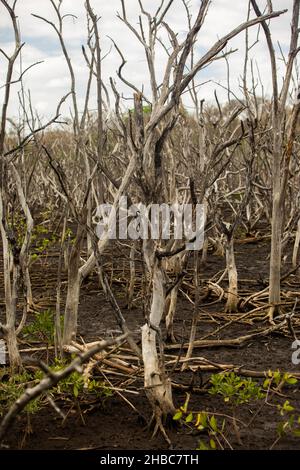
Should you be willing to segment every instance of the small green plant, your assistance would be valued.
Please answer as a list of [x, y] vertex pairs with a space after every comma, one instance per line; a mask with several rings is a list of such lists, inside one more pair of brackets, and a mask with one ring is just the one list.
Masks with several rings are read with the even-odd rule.
[[[51, 393], [54, 395], [66, 395], [73, 397], [77, 399], [84, 398], [88, 395], [92, 394], [98, 398], [107, 398], [112, 396], [112, 390], [108, 387], [103, 382], [91, 377], [85, 378], [84, 375], [76, 371], [74, 371], [66, 378], [60, 381], [57, 386], [53, 388]], [[57, 372], [68, 365], [64, 360], [56, 359], [55, 360], [54, 364], [50, 366], [50, 370]], [[35, 375], [35, 379], [41, 380], [44, 375], [42, 371], [37, 371]]]
[[233, 372], [224, 372], [226, 373], [213, 374], [210, 379], [212, 386], [209, 390], [210, 395], [222, 395], [225, 402], [231, 403], [237, 405], [260, 399], [265, 396], [261, 386], [250, 378], [243, 378], [237, 375]]
[[[93, 377], [86, 377], [79, 372], [75, 371], [63, 380], [62, 380], [54, 387], [28, 403], [23, 411], [32, 414], [36, 413], [41, 409], [42, 405], [45, 401], [45, 396], [49, 394], [55, 399], [59, 398], [64, 400], [68, 399], [73, 403], [75, 399], [78, 402], [87, 403], [91, 400], [100, 399], [103, 405], [105, 400], [113, 395], [113, 391], [103, 382]], [[42, 370], [37, 370], [33, 373], [26, 370], [20, 374], [16, 374], [11, 377], [9, 369], [2, 369], [0, 373], [0, 416], [3, 416], [18, 398], [24, 393], [27, 388], [35, 385], [41, 381], [45, 375]], [[68, 365], [65, 360], [57, 360], [48, 368], [57, 372]]]
[[274, 371], [269, 370], [266, 379], [264, 380], [263, 387], [264, 389], [268, 389], [272, 387], [274, 388], [274, 387], [279, 390], [285, 385], [294, 385], [297, 383], [297, 379], [290, 374], [286, 372], [281, 374], [279, 370], [272, 372]]
[[196, 430], [202, 433], [206, 434], [206, 441], [200, 440], [198, 445], [197, 450], [215, 450], [218, 448], [223, 449], [222, 441], [228, 444], [228, 442], [224, 435], [224, 431], [226, 423], [225, 419], [223, 419], [221, 425], [218, 421], [214, 414], [209, 413], [204, 411], [197, 412], [188, 410], [190, 395], [188, 394], [185, 402], [183, 406], [178, 409], [173, 417], [173, 421], [180, 421], [185, 424], [193, 426]]
[[88, 394], [92, 394], [98, 398], [107, 398], [112, 396], [112, 391], [102, 382], [95, 379], [89, 379], [85, 381], [83, 375], [75, 371], [67, 378], [59, 383], [55, 390], [55, 393], [72, 395], [73, 397], [78, 398], [83, 397]]
[[151, 114], [152, 109], [151, 105], [147, 105], [143, 106], [143, 112], [146, 116], [147, 115]]
[[[144, 105], [142, 109], [143, 109], [143, 114], [146, 116], [151, 114], [152, 110], [152, 106], [150, 105]], [[130, 109], [129, 108], [129, 113], [134, 113], [134, 108]], [[127, 117], [128, 117], [127, 113], [126, 116]]]
[[[44, 341], [50, 344], [54, 344], [54, 313], [50, 310], [45, 310], [47, 311], [37, 313], [36, 312], [34, 322], [24, 327], [23, 334], [28, 336], [30, 340], [35, 341]], [[63, 318], [61, 315], [61, 327], [63, 327]]]
[[71, 228], [68, 227], [65, 232], [64, 241], [69, 240], [71, 240], [75, 238], [75, 236]]
[[277, 427], [277, 433], [278, 435], [271, 447], [272, 450], [281, 438], [288, 435], [296, 437], [300, 437], [300, 414], [296, 413], [295, 409], [287, 399], [283, 404], [276, 405], [281, 416], [285, 418], [282, 420]]
[[284, 422], [279, 424], [278, 428], [278, 432], [281, 437], [285, 434], [290, 433], [295, 436], [300, 437], [300, 414], [299, 416], [295, 413], [295, 409], [287, 399], [283, 405], [278, 405], [278, 409], [281, 416], [287, 417], [287, 420]]
[[32, 244], [34, 253], [33, 252], [30, 258], [32, 264], [37, 260], [41, 258], [41, 255], [46, 254], [52, 246], [54, 246], [58, 240], [58, 236], [50, 232], [48, 228], [43, 224], [39, 225], [35, 226], [32, 232], [31, 239]]
[[22, 243], [23, 243], [26, 232], [26, 221], [23, 215], [22, 215], [18, 213], [8, 215], [8, 221], [7, 221], [10, 231], [18, 246], [21, 247]]
[[[1, 371], [0, 382], [0, 416], [3, 416], [14, 402], [24, 393], [28, 383], [33, 380], [31, 374], [25, 371], [21, 374], [17, 374], [11, 377], [7, 380], [3, 380], [6, 376], [9, 377], [9, 371], [5, 369]], [[41, 398], [39, 397], [30, 402], [23, 411], [28, 413], [33, 414], [39, 411], [41, 407]]]

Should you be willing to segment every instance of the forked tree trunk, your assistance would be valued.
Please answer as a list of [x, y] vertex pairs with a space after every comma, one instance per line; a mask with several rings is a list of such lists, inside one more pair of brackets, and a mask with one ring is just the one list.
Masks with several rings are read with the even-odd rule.
[[228, 273], [228, 278], [229, 282], [227, 304], [226, 302], [225, 311], [230, 313], [232, 312], [236, 312], [238, 308], [238, 276], [235, 262], [234, 245], [234, 241], [232, 236], [227, 242], [226, 247], [226, 261]]
[[159, 357], [157, 349], [157, 341], [162, 349], [162, 340], [160, 334], [160, 324], [164, 313], [166, 296], [165, 287], [165, 277], [159, 261], [154, 259], [153, 255], [149, 249], [150, 242], [146, 242], [147, 247], [144, 253], [148, 268], [152, 268], [152, 299], [149, 320], [142, 328], [142, 353], [144, 365], [144, 383], [147, 396], [152, 406], [156, 419], [160, 420], [174, 414], [175, 408], [173, 403], [171, 381], [166, 375], [163, 360], [163, 351], [160, 351], [162, 357]]
[[[63, 345], [68, 345], [76, 334], [77, 328], [78, 309], [80, 293], [80, 288], [82, 280], [86, 278], [96, 265], [96, 256], [93, 249], [93, 252], [83, 266], [80, 266], [80, 254], [82, 242], [84, 236], [85, 230], [83, 226], [79, 226], [77, 232], [76, 239], [71, 251], [68, 267], [68, 289], [66, 302], [64, 324]], [[125, 191], [136, 168], [136, 161], [134, 156], [132, 156], [121, 184], [115, 197], [114, 204], [114, 209], [116, 210], [121, 197]], [[97, 246], [98, 255], [101, 255], [108, 244], [110, 240], [110, 232], [115, 220], [114, 211], [111, 211], [108, 222], [109, 229], [103, 239], [99, 240]]]

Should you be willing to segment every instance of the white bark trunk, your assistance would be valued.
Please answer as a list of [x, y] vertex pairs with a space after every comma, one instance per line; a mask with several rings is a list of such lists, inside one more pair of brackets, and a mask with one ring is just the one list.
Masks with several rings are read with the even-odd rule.
[[174, 334], [173, 328], [173, 324], [176, 311], [179, 286], [179, 284], [172, 289], [170, 296], [170, 300], [168, 304], [168, 309], [166, 317], [166, 321], [167, 339], [175, 343], [176, 341]]
[[300, 239], [300, 218], [298, 221], [297, 228], [294, 245], [292, 259], [292, 264], [294, 268], [297, 266], [297, 258], [299, 249]]
[[7, 347], [9, 359], [10, 366], [13, 371], [15, 371], [19, 370], [22, 366], [22, 362], [20, 354], [18, 348], [16, 332], [15, 328], [13, 315], [11, 315], [12, 325], [8, 326], [7, 328], [7, 332], [5, 336], [5, 338], [7, 342]]
[[[10, 365], [12, 370], [18, 370], [22, 365], [21, 357], [18, 349], [16, 331], [16, 315], [17, 291], [19, 272], [19, 267], [12, 262], [9, 247], [7, 236], [3, 222], [3, 217], [4, 213], [3, 208], [3, 199], [1, 191], [0, 193], [0, 225], [2, 241], [3, 253], [4, 288], [5, 296], [6, 320], [6, 324], [4, 330], [4, 335], [7, 342], [7, 346]], [[11, 280], [11, 271], [13, 275]]]
[[79, 303], [80, 287], [81, 282], [80, 273], [80, 255], [84, 232], [84, 227], [78, 226], [75, 242], [71, 250], [71, 253], [69, 258], [68, 273], [68, 286], [65, 310], [63, 340], [63, 345], [68, 345], [76, 337], [77, 327], [78, 307]]
[[157, 346], [157, 339], [162, 346], [160, 335], [160, 325], [164, 311], [165, 305], [165, 282], [163, 270], [156, 259], [155, 261], [153, 255], [149, 249], [151, 242], [146, 242], [146, 248], [144, 252], [148, 268], [152, 266], [152, 299], [149, 320], [142, 328], [142, 353], [144, 365], [144, 382], [147, 396], [153, 408], [156, 418], [161, 419], [173, 414], [175, 409], [172, 398], [172, 394], [171, 381], [166, 376], [162, 359], [158, 357]]
[[227, 304], [226, 302], [225, 311], [228, 312], [236, 312], [238, 308], [238, 276], [235, 262], [234, 245], [233, 237], [226, 243], [226, 259], [228, 274], [228, 278], [229, 282]]
[[278, 313], [279, 309], [279, 305], [281, 298], [280, 286], [281, 264], [281, 253], [282, 249], [281, 244], [281, 237], [282, 225], [283, 213], [281, 207], [279, 193], [277, 190], [273, 200], [272, 223], [271, 249], [270, 264], [270, 270], [269, 293], [269, 302], [271, 306], [269, 310], [269, 318], [272, 323], [274, 316]]

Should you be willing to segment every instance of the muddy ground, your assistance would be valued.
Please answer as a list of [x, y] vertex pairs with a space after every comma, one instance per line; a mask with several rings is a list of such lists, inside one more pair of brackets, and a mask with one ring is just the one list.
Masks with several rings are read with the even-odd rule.
[[[123, 394], [137, 410], [131, 407], [129, 403], [116, 393], [103, 401], [82, 408], [80, 413], [71, 407], [70, 403], [59, 403], [68, 417], [64, 420], [46, 403], [40, 411], [29, 418], [26, 414], [20, 415], [7, 435], [4, 444], [11, 449], [144, 449], [166, 449], [170, 446], [159, 432], [152, 438], [148, 427], [151, 411], [143, 390], [142, 376], [133, 384], [139, 395]], [[288, 399], [300, 414], [300, 392], [299, 383], [285, 388], [268, 402], [258, 401], [237, 406], [226, 404], [221, 396], [210, 396], [206, 387], [210, 374], [206, 372], [181, 371], [177, 369], [171, 372], [171, 378], [174, 383], [174, 399], [177, 407], [185, 403], [186, 391], [180, 385], [186, 385], [191, 396], [190, 409], [202, 410], [236, 417], [236, 423], [228, 419], [225, 433], [230, 446], [235, 449], [270, 449], [277, 438], [277, 427], [282, 418], [276, 407]], [[287, 333], [275, 332], [265, 337], [254, 339], [239, 347], [224, 347], [195, 349], [193, 356], [201, 356], [218, 363], [228, 363], [257, 371], [277, 370], [300, 372], [300, 366], [293, 365], [291, 361], [293, 338]], [[87, 342], [116, 335], [119, 331], [111, 307], [99, 286], [96, 274], [83, 284], [79, 312], [79, 335]], [[269, 260], [269, 239], [266, 237], [255, 243], [236, 243], [236, 259], [240, 282], [239, 287], [243, 296], [264, 289], [268, 278]], [[54, 252], [36, 263], [32, 275], [34, 297], [40, 308], [53, 308], [55, 304], [55, 282], [57, 256]], [[114, 277], [113, 290], [130, 328], [138, 341], [144, 320], [140, 299], [130, 311], [126, 308], [126, 272], [122, 271], [124, 261], [117, 251], [113, 254]], [[218, 302], [214, 296], [201, 301], [197, 327], [197, 340], [229, 321], [224, 313], [224, 301]], [[203, 436], [200, 432], [184, 425], [165, 428], [174, 449], [196, 449]], [[194, 308], [185, 296], [180, 295], [175, 323], [175, 334], [178, 342], [188, 340]], [[233, 323], [211, 339], [235, 338], [261, 328], [269, 328], [263, 310], [258, 317], [251, 322], [239, 321]], [[207, 264], [201, 268], [202, 280], [209, 279], [225, 267], [225, 259], [212, 253], [208, 257]], [[273, 448], [277, 449], [300, 449], [300, 438], [288, 435], [281, 438]], [[293, 273], [284, 283], [283, 288], [294, 292], [300, 290], [300, 277]], [[289, 255], [282, 271], [287, 273], [291, 268]], [[45, 359], [45, 352], [37, 352], [34, 356]], [[107, 256], [107, 264], [111, 270], [111, 257]], [[167, 353], [174, 354], [179, 351], [167, 349]], [[115, 387], [123, 381], [114, 380]], [[294, 317], [299, 317], [298, 306]], [[64, 274], [63, 279], [64, 292], [66, 278]], [[222, 284], [226, 290], [226, 277]], [[203, 281], [202, 290], [206, 287]], [[1, 307], [3, 315], [3, 300]]]

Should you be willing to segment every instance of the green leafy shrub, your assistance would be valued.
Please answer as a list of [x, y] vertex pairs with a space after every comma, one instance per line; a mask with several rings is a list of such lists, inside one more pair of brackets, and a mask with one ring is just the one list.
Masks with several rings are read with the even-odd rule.
[[283, 404], [276, 405], [280, 415], [280, 416], [284, 418], [277, 426], [277, 437], [270, 448], [273, 449], [278, 442], [284, 437], [287, 436], [296, 437], [300, 437], [300, 418], [299, 411], [297, 414], [295, 409], [287, 399]]
[[[24, 393], [28, 383], [32, 380], [32, 375], [25, 371], [21, 374], [16, 374], [8, 379], [7, 381], [3, 381], [2, 379], [5, 375], [9, 375], [9, 371], [5, 369], [1, 371], [0, 382], [0, 416], [3, 416], [8, 410], [13, 403]], [[33, 414], [40, 410], [41, 406], [41, 396], [29, 402], [23, 411], [28, 413]]]
[[224, 438], [224, 431], [226, 423], [225, 419], [223, 419], [221, 425], [215, 415], [204, 411], [196, 412], [192, 412], [188, 410], [188, 406], [190, 395], [188, 394], [185, 402], [183, 406], [178, 409], [173, 417], [173, 421], [180, 421], [187, 425], [190, 425], [200, 432], [206, 434], [207, 438], [207, 442], [200, 440], [198, 445], [197, 450], [215, 450], [218, 448], [224, 449], [221, 442]]
[[[86, 395], [92, 395], [98, 398], [104, 398], [111, 397], [113, 393], [111, 389], [102, 381], [97, 380], [91, 377], [85, 379], [83, 374], [76, 371], [74, 371], [67, 377], [59, 382], [50, 392], [54, 395], [66, 395], [80, 399], [86, 397]], [[50, 370], [57, 372], [66, 367], [68, 365], [64, 360], [56, 359], [55, 360], [54, 364], [50, 366]], [[41, 371], [36, 371], [35, 378], [39, 380], [43, 379], [44, 373]]]
[[[23, 328], [23, 335], [28, 336], [30, 340], [37, 341], [44, 341], [50, 344], [54, 344], [54, 312], [50, 309], [43, 312], [39, 312], [35, 314], [35, 318], [33, 322]], [[61, 316], [61, 329], [63, 326], [63, 316]]]
[[274, 371], [269, 370], [263, 384], [263, 389], [267, 389], [271, 387], [281, 388], [285, 385], [293, 385], [297, 383], [297, 379], [290, 374], [286, 372], [281, 374], [279, 370], [272, 372]]
[[246, 403], [250, 401], [260, 399], [265, 396], [263, 391], [260, 385], [251, 378], [243, 378], [237, 375], [233, 372], [224, 372], [226, 373], [213, 374], [210, 379], [212, 386], [208, 392], [212, 395], [222, 395], [225, 402], [230, 402], [236, 404], [236, 405]]

